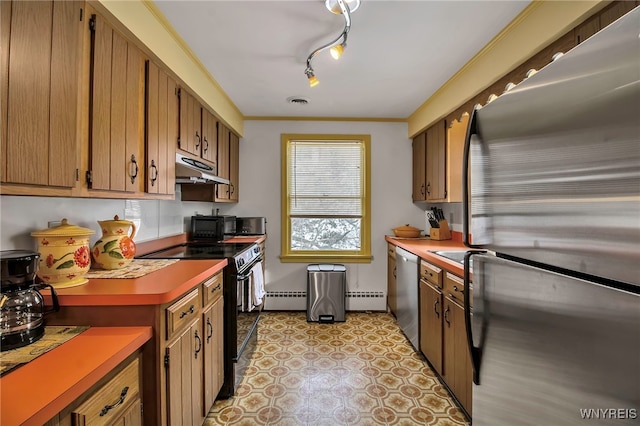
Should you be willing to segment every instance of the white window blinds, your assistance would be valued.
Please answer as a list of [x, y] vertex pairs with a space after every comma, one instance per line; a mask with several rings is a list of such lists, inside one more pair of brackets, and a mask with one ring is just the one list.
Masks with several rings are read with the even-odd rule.
[[296, 141], [289, 141], [288, 154], [288, 197], [290, 217], [309, 217], [320, 218], [329, 217], [340, 218], [361, 217], [363, 212], [364, 164], [364, 147], [362, 141], [337, 140], [327, 141]]

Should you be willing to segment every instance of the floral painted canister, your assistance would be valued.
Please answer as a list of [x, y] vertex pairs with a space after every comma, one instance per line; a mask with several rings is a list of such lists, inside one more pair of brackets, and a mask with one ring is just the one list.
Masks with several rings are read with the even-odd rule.
[[91, 265], [91, 257], [89, 245], [89, 236], [95, 234], [93, 230], [69, 224], [65, 217], [59, 226], [39, 231], [32, 232], [31, 236], [35, 238], [38, 244], [38, 250], [40, 254], [39, 265], [37, 273], [38, 277], [55, 288], [63, 288], [81, 285], [89, 282], [85, 277]]
[[98, 221], [102, 231], [102, 237], [93, 245], [92, 254], [95, 267], [112, 270], [123, 268], [129, 264], [133, 260], [136, 250], [136, 246], [133, 240], [137, 230], [133, 222], [126, 220], [122, 220], [116, 215], [113, 220]]

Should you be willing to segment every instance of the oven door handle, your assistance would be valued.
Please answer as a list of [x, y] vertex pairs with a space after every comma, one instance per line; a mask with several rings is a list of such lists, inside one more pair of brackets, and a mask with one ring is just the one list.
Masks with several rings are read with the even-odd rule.
[[235, 274], [234, 277], [235, 277], [237, 281], [246, 281], [252, 277], [253, 275], [253, 268], [260, 260], [260, 258], [256, 258], [256, 260], [250, 264], [247, 268], [244, 268], [249, 270], [249, 274]]

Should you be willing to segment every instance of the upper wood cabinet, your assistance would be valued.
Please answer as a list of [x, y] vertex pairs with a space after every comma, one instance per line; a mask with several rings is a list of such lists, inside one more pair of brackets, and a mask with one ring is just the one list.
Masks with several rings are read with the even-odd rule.
[[450, 124], [447, 130], [447, 154], [446, 158], [447, 164], [446, 184], [447, 192], [447, 200], [450, 202], [463, 202], [462, 186], [464, 177], [462, 168], [464, 147], [469, 119], [469, 115], [465, 114], [460, 120], [453, 120]]
[[147, 60], [146, 73], [146, 94], [147, 98], [146, 123], [147, 128], [146, 141], [146, 178], [145, 189], [147, 193], [171, 195], [175, 193], [175, 161], [176, 141], [178, 137], [178, 106], [177, 85], [174, 79], [152, 62]]
[[205, 108], [202, 108], [202, 148], [201, 157], [205, 160], [209, 161], [214, 167], [214, 174], [217, 173], [217, 143], [218, 139], [217, 124], [218, 123], [216, 118], [210, 111]]
[[0, 137], [1, 182], [68, 188], [75, 187], [79, 163], [79, 89], [80, 61], [83, 9], [84, 1], [1, 1], [0, 6], [0, 33], [1, 118], [2, 126]]
[[446, 201], [447, 193], [446, 183], [447, 181], [447, 169], [446, 165], [447, 151], [447, 146], [445, 126], [445, 121], [441, 120], [413, 139], [413, 182], [412, 197], [413, 201], [441, 202]]
[[[217, 152], [218, 162], [218, 176], [230, 180], [230, 155], [231, 141], [230, 143], [231, 134], [230, 130], [223, 124], [219, 122], [218, 125], [218, 148]], [[216, 186], [215, 197], [215, 201], [220, 202], [230, 201], [231, 185], [218, 184]]]
[[88, 188], [96, 190], [140, 192], [144, 189], [142, 164], [144, 160], [144, 103], [145, 59], [139, 49], [119, 34], [100, 15], [92, 14], [89, 21], [89, 27], [91, 32], [90, 61], [89, 138], [89, 168], [86, 176]]
[[426, 185], [427, 201], [446, 201], [446, 144], [445, 121], [441, 120], [428, 129], [426, 133]]
[[238, 182], [239, 178], [239, 138], [236, 134], [231, 132], [229, 142], [230, 147], [229, 150], [229, 178], [230, 182], [229, 195], [229, 200], [233, 202], [238, 202], [239, 198], [239, 186]]
[[426, 133], [424, 132], [416, 136], [413, 140], [412, 147], [413, 169], [413, 186], [412, 195], [413, 201], [426, 201], [426, 175], [425, 171], [426, 163]]
[[201, 105], [195, 97], [184, 88], [179, 88], [178, 93], [179, 99], [180, 127], [178, 144], [178, 148], [199, 157], [201, 156], [202, 141], [201, 118]]

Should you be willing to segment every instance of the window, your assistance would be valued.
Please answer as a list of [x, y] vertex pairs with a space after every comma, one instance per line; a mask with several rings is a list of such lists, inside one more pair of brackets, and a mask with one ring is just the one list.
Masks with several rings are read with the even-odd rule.
[[370, 262], [370, 135], [304, 135], [282, 134], [282, 141], [282, 245], [281, 260], [287, 262]]

